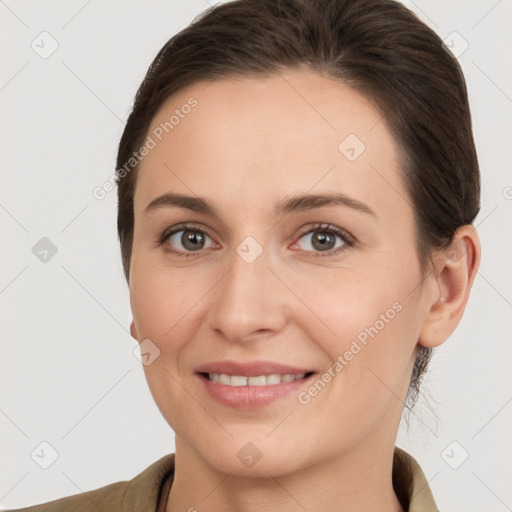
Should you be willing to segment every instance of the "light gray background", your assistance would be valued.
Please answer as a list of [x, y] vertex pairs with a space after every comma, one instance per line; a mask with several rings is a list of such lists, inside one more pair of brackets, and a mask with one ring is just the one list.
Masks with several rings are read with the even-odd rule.
[[[135, 92], [150, 63], [164, 42], [209, 5], [203, 0], [137, 2], [85, 0], [43, 2], [0, 0], [1, 68], [0, 77], [2, 184], [0, 191], [0, 219], [2, 230], [0, 277], [0, 303], [2, 318], [0, 426], [1, 430], [0, 507], [13, 508], [50, 500], [131, 478], [165, 454], [174, 451], [174, 436], [150, 396], [140, 361], [132, 354], [137, 345], [128, 332], [130, 316], [128, 290], [123, 276], [115, 226], [116, 191], [101, 201], [92, 198], [92, 188], [103, 183], [113, 173], [117, 144]], [[459, 58], [468, 84], [483, 185], [482, 210], [476, 222], [484, 251], [481, 267], [463, 320], [451, 339], [437, 350], [424, 388], [433, 412], [422, 401], [411, 416], [410, 430], [401, 427], [397, 444], [415, 456], [426, 473], [441, 511], [496, 512], [512, 510], [511, 466], [512, 454], [511, 318], [512, 298], [511, 255], [512, 194], [511, 155], [512, 111], [511, 42], [512, 0], [416, 0], [404, 2], [443, 38], [456, 31], [470, 44]], [[30, 47], [43, 30], [49, 32], [60, 46], [45, 60]], [[58, 248], [57, 254], [43, 264], [31, 250], [42, 237], [48, 237]], [[41, 469], [30, 453], [51, 453], [41, 442], [51, 443], [59, 457], [48, 469]], [[458, 469], [451, 469], [464, 457], [464, 449], [470, 456]]]

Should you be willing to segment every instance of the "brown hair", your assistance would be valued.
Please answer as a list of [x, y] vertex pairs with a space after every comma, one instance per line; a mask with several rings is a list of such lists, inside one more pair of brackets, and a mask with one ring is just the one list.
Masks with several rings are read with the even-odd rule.
[[[423, 276], [431, 272], [433, 251], [448, 247], [457, 228], [473, 222], [480, 209], [480, 176], [464, 75], [456, 58], [446, 49], [438, 35], [396, 0], [236, 0], [209, 8], [196, 18], [190, 25], [170, 39], [157, 54], [136, 94], [134, 104], [120, 141], [116, 166], [116, 179], [118, 183], [118, 230], [125, 276], [128, 282], [134, 227], [133, 200], [138, 166], [126, 173], [126, 164], [143, 143], [152, 120], [162, 103], [174, 93], [196, 82], [237, 76], [262, 77], [275, 75], [282, 70], [303, 67], [342, 81], [372, 100], [384, 117], [399, 147], [403, 178], [415, 210], [417, 250]], [[408, 399], [413, 406], [418, 395], [421, 378], [430, 362], [432, 348], [419, 347], [409, 388]]]

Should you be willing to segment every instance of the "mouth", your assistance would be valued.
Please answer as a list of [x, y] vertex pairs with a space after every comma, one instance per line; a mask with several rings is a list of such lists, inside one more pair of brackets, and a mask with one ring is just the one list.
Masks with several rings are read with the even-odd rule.
[[231, 375], [223, 373], [200, 372], [199, 374], [204, 378], [212, 382], [233, 387], [251, 386], [262, 387], [271, 386], [283, 383], [298, 381], [309, 378], [314, 372], [310, 371], [310, 372], [295, 374], [290, 373], [284, 374], [273, 373], [271, 374], [255, 376], [235, 375]]
[[300, 388], [307, 385], [317, 372], [310, 369], [301, 368], [269, 362], [238, 363], [231, 361], [221, 361], [201, 366], [196, 369], [196, 375], [201, 382], [202, 386], [208, 397], [225, 406], [240, 409], [252, 409], [266, 406], [279, 399], [293, 399], [294, 393], [297, 394]]

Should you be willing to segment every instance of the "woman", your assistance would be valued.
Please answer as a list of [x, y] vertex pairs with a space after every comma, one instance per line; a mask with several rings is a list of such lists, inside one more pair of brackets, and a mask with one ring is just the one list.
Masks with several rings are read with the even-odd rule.
[[422, 470], [413, 457], [394, 445], [404, 405], [412, 408], [433, 349], [446, 341], [461, 320], [480, 261], [480, 246], [473, 222], [479, 210], [479, 172], [464, 77], [458, 64], [437, 35], [400, 4], [390, 0], [238, 0], [211, 8], [161, 48], [141, 85], [121, 139], [117, 160], [118, 230], [133, 316], [130, 333], [140, 344], [146, 378], [157, 405], [176, 435], [176, 449], [131, 480], [23, 510], [153, 510], [165, 511], [356, 510], [428, 512], [438, 510]]

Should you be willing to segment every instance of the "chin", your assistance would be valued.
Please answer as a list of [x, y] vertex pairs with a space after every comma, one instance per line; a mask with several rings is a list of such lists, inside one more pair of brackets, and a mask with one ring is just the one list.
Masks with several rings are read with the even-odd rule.
[[300, 468], [295, 466], [283, 453], [262, 454], [259, 460], [250, 461], [247, 457], [244, 461], [239, 460], [237, 456], [233, 457], [233, 451], [227, 453], [217, 454], [212, 457], [209, 456], [205, 459], [207, 463], [221, 473], [228, 474], [233, 477], [269, 478], [269, 476], [278, 477], [292, 473]]
[[287, 439], [287, 444], [277, 436], [272, 441], [265, 439], [265, 435], [259, 436], [249, 434], [226, 439], [224, 443], [215, 443], [213, 450], [213, 443], [195, 447], [196, 453], [210, 466], [222, 473], [242, 477], [262, 477], [267, 478], [271, 475], [276, 477], [292, 473], [303, 468], [305, 464], [303, 458], [305, 454], [296, 448], [302, 444], [297, 440]]

